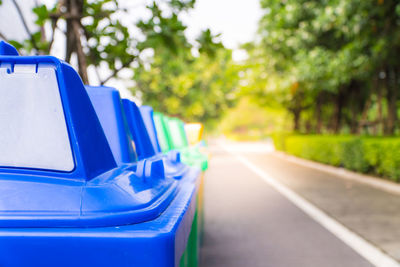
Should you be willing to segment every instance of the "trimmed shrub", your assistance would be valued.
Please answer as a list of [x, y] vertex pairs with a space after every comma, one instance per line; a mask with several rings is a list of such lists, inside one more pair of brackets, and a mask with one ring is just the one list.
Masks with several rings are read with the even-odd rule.
[[340, 166], [341, 162], [342, 146], [342, 141], [349, 139], [346, 137], [342, 137], [336, 138], [332, 136], [292, 136], [285, 139], [285, 152], [300, 157], [323, 163], [332, 165], [336, 166]]
[[280, 133], [275, 133], [271, 135], [270, 136], [273, 141], [275, 149], [279, 151], [285, 151], [285, 141], [287, 137], [291, 136], [291, 134], [283, 132], [278, 132]]
[[369, 167], [368, 163], [364, 156], [365, 153], [364, 150], [363, 142], [358, 138], [354, 138], [356, 139], [349, 140], [341, 143], [341, 161], [344, 167], [351, 170], [360, 172], [365, 173], [368, 171]]
[[369, 173], [389, 178], [396, 182], [400, 180], [400, 138], [366, 137], [342, 136], [306, 135], [287, 135], [273, 136], [273, 140], [277, 149], [284, 151], [289, 154], [299, 157], [331, 165], [344, 167], [351, 170], [363, 173]]

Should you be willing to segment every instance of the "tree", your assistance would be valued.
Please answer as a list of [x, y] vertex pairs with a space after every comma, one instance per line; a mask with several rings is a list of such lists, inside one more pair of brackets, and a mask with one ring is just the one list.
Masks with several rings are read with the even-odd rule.
[[[385, 123], [386, 134], [394, 134], [397, 123], [397, 106], [399, 78], [399, 64], [396, 59], [400, 50], [400, 35], [398, 30], [400, 9], [400, 4], [396, 1], [328, 0], [321, 1], [311, 0], [288, 0], [282, 1], [262, 0], [261, 5], [265, 12], [259, 27], [260, 44], [255, 47], [270, 61], [265, 69], [271, 77], [279, 77], [280, 82], [276, 94], [285, 93], [287, 102], [281, 102], [293, 115], [295, 129], [307, 132], [319, 132], [328, 131], [337, 133], [347, 131], [358, 133], [374, 127], [376, 133], [377, 125]], [[368, 111], [379, 105], [379, 117]], [[383, 119], [382, 106], [387, 106], [386, 119]], [[259, 89], [261, 96], [265, 90]]]
[[[146, 30], [140, 21], [135, 25], [124, 25], [120, 18], [120, 14], [132, 12], [132, 10], [121, 9], [117, 0], [98, 0], [94, 1], [84, 0], [67, 0], [57, 1], [51, 8], [44, 5], [37, 5], [32, 9], [36, 16], [36, 30], [32, 32], [29, 28], [17, 0], [12, 0], [22, 22], [25, 27], [28, 38], [22, 42], [8, 40], [15, 46], [26, 53], [41, 54], [50, 54], [56, 37], [56, 31], [65, 34], [65, 61], [70, 62], [73, 55], [77, 56], [79, 74], [84, 82], [88, 84], [88, 74], [87, 70], [89, 66], [100, 68], [100, 64], [105, 64], [110, 71], [110, 75], [103, 77], [97, 72], [99, 83], [104, 84], [110, 79], [117, 76], [120, 71], [129, 67], [135, 62], [145, 47], [139, 40], [131, 36], [128, 26], [138, 28], [146, 34]], [[181, 11], [191, 8], [194, 4], [193, 0], [186, 1], [168, 0], [165, 5], [177, 14]], [[163, 45], [173, 45], [173, 43], [164, 42]], [[151, 10], [155, 5], [146, 7]], [[149, 19], [154, 22], [156, 17]], [[6, 35], [1, 37], [7, 40]]]
[[45, 5], [37, 5], [32, 9], [36, 16], [36, 31], [30, 31], [27, 22], [19, 6], [17, 0], [12, 0], [26, 31], [28, 37], [25, 41], [21, 42], [10, 40], [13, 45], [27, 53], [40, 54], [50, 54], [56, 37], [56, 32], [62, 32], [65, 36], [65, 60], [70, 63], [73, 53], [77, 56], [79, 74], [84, 82], [88, 84], [88, 76], [87, 69], [89, 65], [99, 68], [100, 62], [105, 62], [112, 72], [111, 76], [98, 78], [102, 84], [115, 75], [121, 70], [131, 64], [137, 56], [137, 52], [134, 48], [134, 41], [129, 35], [128, 28], [119, 21], [114, 14], [124, 11], [119, 8], [117, 0], [100, 0], [96, 1], [76, 0], [64, 0], [56, 2], [54, 6], [49, 8]]
[[[186, 28], [178, 18], [178, 14], [176, 10], [169, 14], [163, 14], [157, 4], [151, 5], [152, 19], [140, 21], [138, 25], [146, 37], [142, 44], [143, 50], [148, 56], [140, 59], [138, 67], [134, 68], [134, 80], [136, 84], [131, 91], [141, 98], [144, 104], [149, 104], [157, 110], [173, 116], [210, 123], [220, 118], [225, 110], [235, 102], [235, 91], [238, 86], [239, 79], [238, 74], [238, 68], [231, 59], [231, 51], [225, 49], [216, 36], [212, 35], [209, 29], [200, 34], [196, 44], [189, 43], [184, 33]], [[196, 45], [198, 49], [198, 55], [194, 57], [192, 53]]]
[[[134, 25], [123, 25], [119, 15], [133, 11], [121, 9], [117, 0], [61, 0], [52, 7], [38, 5], [32, 10], [36, 15], [36, 30], [31, 32], [16, 0], [12, 0], [25, 27], [28, 38], [21, 43], [10, 40], [16, 47], [26, 53], [41, 54], [50, 54], [56, 37], [56, 32], [63, 32], [65, 36], [65, 60], [70, 62], [74, 54], [77, 58], [79, 72], [84, 82], [88, 83], [88, 67], [103, 68], [105, 64], [110, 72], [109, 76], [97, 78], [102, 85], [111, 78], [116, 77], [122, 69], [133, 69], [136, 85], [133, 92], [143, 99], [144, 103], [150, 103], [158, 110], [184, 118], [209, 121], [220, 117], [222, 111], [234, 102], [233, 92], [237, 86], [238, 80], [236, 67], [231, 60], [231, 52], [223, 47], [217, 36], [212, 35], [210, 29], [202, 32], [195, 44], [190, 44], [185, 35], [185, 27], [180, 18], [180, 14], [194, 7], [195, 0], [169, 0], [161, 2], [154, 1], [145, 8], [152, 14], [148, 19], [138, 19]], [[134, 38], [127, 27], [135, 29], [137, 33]], [[193, 56], [192, 52], [197, 49], [199, 56]]]

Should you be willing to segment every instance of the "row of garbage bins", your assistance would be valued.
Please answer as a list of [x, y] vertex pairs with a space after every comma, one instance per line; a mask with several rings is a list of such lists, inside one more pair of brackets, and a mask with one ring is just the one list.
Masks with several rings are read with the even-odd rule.
[[119, 266], [197, 266], [203, 223], [203, 196], [204, 174], [208, 166], [208, 157], [202, 137], [203, 126], [198, 123], [184, 123], [179, 119], [156, 112], [149, 106], [139, 106], [127, 99], [121, 99], [118, 91], [114, 88], [85, 86], [76, 72], [70, 65], [54, 57], [48, 56], [19, 56], [17, 50], [7, 43], [0, 41], [0, 266]]

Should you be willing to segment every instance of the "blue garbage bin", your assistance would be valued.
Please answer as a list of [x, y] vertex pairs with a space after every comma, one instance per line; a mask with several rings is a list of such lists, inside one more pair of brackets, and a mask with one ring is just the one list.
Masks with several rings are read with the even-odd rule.
[[118, 94], [111, 88], [85, 88], [75, 70], [65, 62], [50, 56], [23, 57], [18, 55], [5, 42], [0, 42], [0, 145], [0, 235], [0, 266], [122, 266], [178, 266], [187, 244], [196, 208], [196, 195], [199, 173], [197, 168], [181, 168], [179, 179], [169, 170], [163, 157], [138, 157], [136, 144], [124, 109]]

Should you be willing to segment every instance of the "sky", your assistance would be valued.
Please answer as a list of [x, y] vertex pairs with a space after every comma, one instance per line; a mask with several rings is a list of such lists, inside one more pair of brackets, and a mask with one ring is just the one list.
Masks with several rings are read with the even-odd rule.
[[[190, 41], [194, 41], [201, 31], [209, 27], [213, 34], [221, 34], [220, 38], [224, 45], [233, 50], [233, 56], [235, 60], [242, 60], [247, 56], [242, 50], [238, 49], [241, 44], [254, 40], [255, 34], [257, 30], [258, 21], [262, 14], [259, 4], [259, 0], [197, 0], [194, 8], [186, 14], [182, 15], [182, 19], [187, 26], [186, 34]], [[27, 36], [21, 22], [17, 18], [18, 16], [10, 0], [4, 0], [0, 8], [0, 32], [9, 38], [18, 40]], [[133, 18], [144, 17], [148, 15], [143, 7], [145, 3], [151, 2], [151, 0], [120, 0], [120, 5], [130, 7], [137, 13], [125, 17], [126, 25], [133, 21]], [[27, 19], [30, 23], [30, 27], [34, 27], [33, 24], [34, 17], [30, 14], [30, 9], [35, 1], [51, 5], [54, 3], [54, 0], [17, 0]], [[120, 90], [123, 97], [132, 98], [127, 88], [133, 84], [128, 81], [112, 79], [107, 85], [116, 87]], [[63, 41], [52, 50], [52, 55], [63, 57]], [[96, 84], [95, 80], [91, 80], [92, 84]]]
[[258, 21], [261, 16], [261, 9], [259, 5], [259, 0], [197, 0], [195, 7], [184, 19], [184, 20], [188, 26], [187, 35], [190, 39], [195, 39], [195, 37], [202, 29], [209, 28], [215, 34], [221, 34], [221, 39], [225, 46], [231, 49], [237, 49], [242, 44], [248, 42], [253, 41], [257, 29]]

